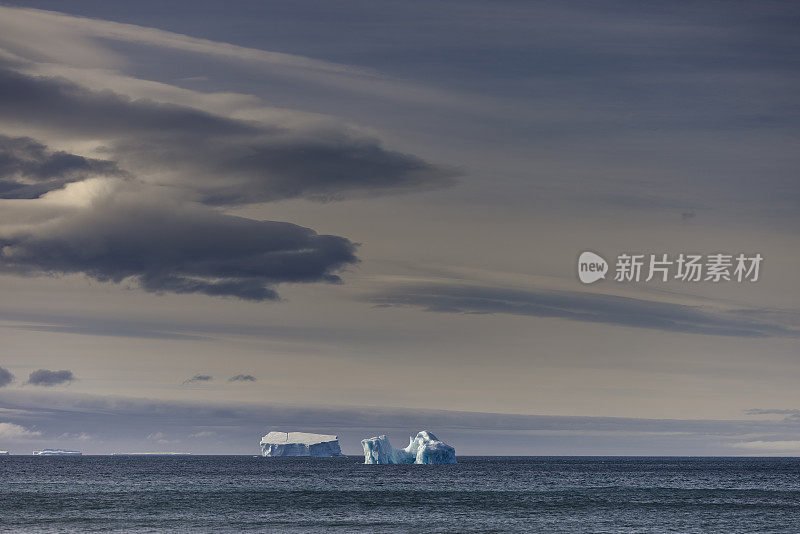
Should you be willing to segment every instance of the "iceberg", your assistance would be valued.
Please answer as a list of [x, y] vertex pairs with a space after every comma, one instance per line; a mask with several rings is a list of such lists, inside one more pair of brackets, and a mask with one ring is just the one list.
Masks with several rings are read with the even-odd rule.
[[268, 457], [291, 456], [320, 457], [340, 457], [344, 456], [341, 451], [337, 436], [298, 432], [281, 432], [273, 431], [262, 437], [260, 444], [263, 456]]
[[192, 453], [186, 452], [124, 452], [122, 453], [112, 453], [112, 456], [187, 456], [192, 455]]
[[80, 456], [83, 454], [81, 452], [77, 451], [58, 449], [43, 449], [38, 451], [33, 451], [32, 455], [41, 456]]
[[10, 452], [8, 451], [0, 451], [0, 456], [10, 455]]
[[365, 457], [365, 464], [456, 464], [455, 449], [451, 446], [441, 441], [434, 435], [427, 431], [421, 431], [415, 437], [411, 437], [409, 445], [403, 449], [396, 449], [392, 447], [386, 435], [379, 436], [362, 440], [362, 444]]

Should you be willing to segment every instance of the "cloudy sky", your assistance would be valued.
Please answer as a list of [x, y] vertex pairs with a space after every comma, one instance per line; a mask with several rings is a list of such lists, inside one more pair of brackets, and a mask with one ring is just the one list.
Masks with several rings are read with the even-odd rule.
[[[43, 0], [0, 4], [0, 448], [26, 454], [36, 447], [67, 447], [94, 453], [162, 451], [253, 454], [267, 430], [339, 433], [345, 453], [358, 453], [360, 438], [386, 432], [398, 442], [426, 427], [466, 454], [800, 454], [800, 343], [800, 223], [800, 68], [800, 7], [791, 2], [479, 2], [471, 1], [119, 2]], [[588, 249], [612, 261], [620, 254], [760, 254], [764, 258], [757, 282], [601, 282], [584, 286], [576, 276], [576, 259]]]

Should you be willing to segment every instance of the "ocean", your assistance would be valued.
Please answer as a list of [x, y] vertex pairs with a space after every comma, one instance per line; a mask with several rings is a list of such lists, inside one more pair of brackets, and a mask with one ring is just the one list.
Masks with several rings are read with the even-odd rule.
[[800, 458], [557, 457], [459, 457], [458, 465], [363, 465], [363, 458], [317, 459], [238, 456], [114, 456], [44, 457], [0, 456], [0, 531], [11, 532], [282, 532], [289, 533], [368, 532], [460, 532], [629, 533], [654, 532], [707, 533], [800, 532]]

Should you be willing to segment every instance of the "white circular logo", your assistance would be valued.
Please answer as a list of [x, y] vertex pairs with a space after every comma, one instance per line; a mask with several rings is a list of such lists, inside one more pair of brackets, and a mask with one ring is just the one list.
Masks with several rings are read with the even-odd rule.
[[580, 254], [578, 261], [578, 276], [581, 282], [585, 284], [590, 284], [604, 278], [608, 270], [608, 263], [601, 256], [589, 251], [587, 251]]

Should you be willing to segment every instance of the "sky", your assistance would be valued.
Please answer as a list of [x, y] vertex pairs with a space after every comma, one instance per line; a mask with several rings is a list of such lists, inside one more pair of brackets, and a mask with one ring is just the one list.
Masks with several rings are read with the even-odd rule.
[[[358, 455], [362, 438], [386, 433], [397, 443], [425, 428], [454, 446], [459, 455], [799, 455], [800, 253], [800, 151], [799, 5], [791, 2], [710, 2], [344, 1], [115, 2], [42, 0], [0, 3], [0, 449], [23, 455], [37, 448], [71, 448], [94, 454], [171, 451], [210, 454], [257, 454], [260, 437], [272, 430], [338, 434], [343, 452]], [[742, 254], [763, 257], [757, 281], [616, 281], [614, 260], [622, 254]], [[577, 276], [577, 258], [592, 250], [610, 263], [606, 279], [584, 285]]]

